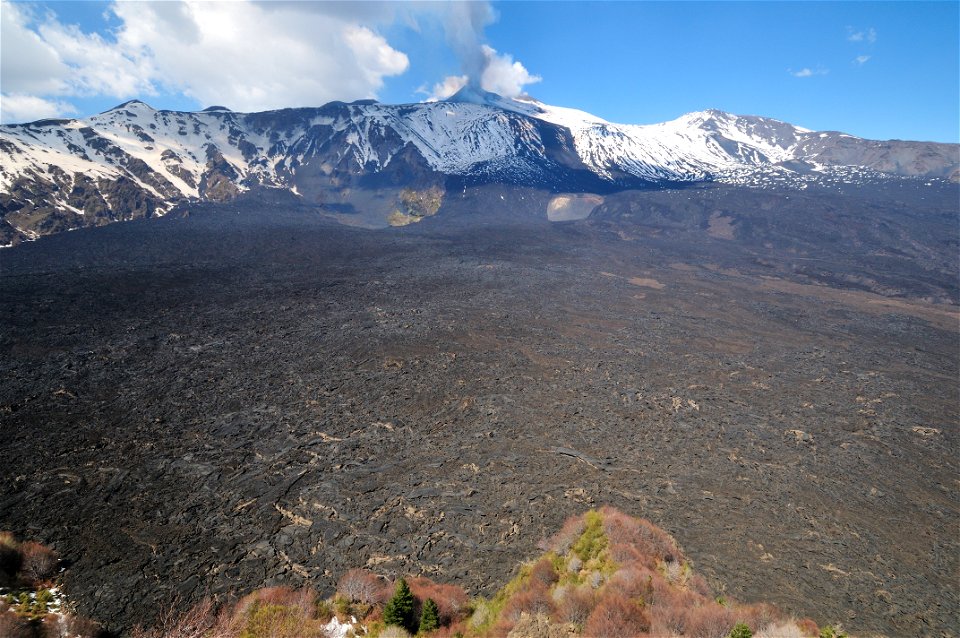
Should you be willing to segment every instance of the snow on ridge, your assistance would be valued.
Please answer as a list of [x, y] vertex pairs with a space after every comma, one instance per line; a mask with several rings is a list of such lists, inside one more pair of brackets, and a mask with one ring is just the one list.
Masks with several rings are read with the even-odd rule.
[[67, 172], [114, 179], [124, 175], [163, 199], [154, 185], [130, 172], [127, 157], [139, 160], [184, 198], [199, 198], [202, 177], [209, 168], [208, 146], [215, 150], [236, 174], [235, 184], [243, 191], [256, 184], [289, 187], [289, 175], [327, 142], [321, 136], [329, 135], [346, 146], [335, 151], [340, 158], [349, 158], [362, 169], [382, 170], [406, 144], [412, 144], [434, 170], [452, 175], [501, 170], [525, 175], [536, 170], [537, 157], [549, 161], [538, 121], [568, 130], [576, 153], [589, 169], [608, 180], [624, 173], [646, 179], [696, 180], [714, 178], [743, 180], [750, 171], [787, 171], [777, 165], [793, 160], [808, 160], [809, 141], [836, 134], [818, 133], [769, 118], [736, 115], [712, 109], [684, 114], [672, 121], [642, 125], [613, 123], [581, 110], [548, 105], [528, 97], [506, 98], [490, 93], [465, 89], [445, 101], [396, 106], [367, 102], [247, 114], [218, 109], [189, 112], [157, 110], [140, 101], [131, 101], [85, 119], [0, 127], [0, 188], [9, 189], [19, 175], [50, 178], [53, 165]]
[[532, 101], [539, 108], [535, 117], [570, 129], [578, 153], [586, 164], [599, 174], [610, 177], [612, 170], [626, 170], [637, 177], [698, 179], [715, 172], [782, 162], [797, 158], [797, 148], [813, 131], [768, 118], [735, 115], [714, 109], [688, 113], [668, 122], [645, 125], [617, 124], [579, 110], [552, 106]]

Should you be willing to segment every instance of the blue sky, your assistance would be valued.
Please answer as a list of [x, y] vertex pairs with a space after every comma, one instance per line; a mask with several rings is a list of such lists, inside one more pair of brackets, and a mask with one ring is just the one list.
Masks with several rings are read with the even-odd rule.
[[374, 97], [386, 102], [410, 102], [443, 96], [462, 84], [468, 72], [487, 88], [506, 94], [526, 92], [547, 103], [578, 108], [616, 122], [653, 123], [707, 108], [772, 117], [817, 130], [840, 130], [863, 137], [960, 141], [960, 2], [747, 2], [568, 2], [428, 3], [188, 2], [146, 3], [83, 2], [3, 3], [0, 115], [5, 122], [61, 115], [86, 116], [135, 97], [159, 108], [198, 109], [217, 102], [239, 110], [315, 105], [334, 99]]

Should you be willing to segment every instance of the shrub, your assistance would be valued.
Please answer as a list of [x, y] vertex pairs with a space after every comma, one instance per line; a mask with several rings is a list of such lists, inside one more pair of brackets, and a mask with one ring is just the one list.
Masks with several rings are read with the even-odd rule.
[[739, 621], [733, 628], [728, 635], [728, 638], [753, 638], [753, 633], [747, 625]]
[[[205, 599], [184, 613], [179, 612], [177, 601], [173, 603], [162, 612], [157, 619], [155, 628], [151, 630], [145, 630], [137, 626], [132, 633], [133, 638], [205, 638], [209, 636], [223, 636], [229, 621], [227, 615], [218, 615], [211, 599]], [[215, 629], [219, 629], [219, 634]]]
[[351, 569], [342, 576], [337, 586], [337, 592], [350, 601], [371, 604], [383, 602], [382, 590], [384, 589], [382, 579], [370, 571], [363, 569]]
[[548, 557], [543, 557], [534, 565], [530, 572], [531, 582], [535, 582], [548, 587], [555, 583], [560, 579], [555, 569], [552, 560]]
[[[790, 622], [781, 622], [768, 625], [754, 634], [754, 638], [804, 638], [804, 633], [796, 623]], [[816, 637], [816, 634], [811, 635]]]
[[735, 613], [727, 607], [712, 602], [688, 609], [685, 625], [685, 634], [694, 638], [725, 638], [735, 623]]
[[52, 550], [36, 542], [27, 542], [20, 545], [20, 553], [22, 562], [20, 572], [23, 577], [33, 583], [40, 583], [54, 575], [58, 562], [56, 555]]
[[662, 577], [654, 578], [650, 607], [652, 619], [655, 626], [657, 635], [686, 634], [689, 621], [688, 610], [700, 600], [693, 592], [681, 590], [670, 586]]
[[595, 606], [596, 595], [588, 588], [571, 588], [560, 601], [557, 608], [555, 616], [560, 622], [565, 622], [572, 623], [579, 626], [583, 626]]
[[351, 603], [349, 599], [339, 595], [336, 595], [333, 601], [333, 607], [336, 616], [343, 618], [351, 616], [353, 612]]
[[796, 623], [803, 635], [813, 638], [819, 636], [820, 630], [816, 622], [809, 618], [805, 618], [800, 620]]
[[627, 598], [640, 598], [647, 603], [653, 598], [653, 583], [655, 578], [663, 578], [658, 574], [642, 565], [633, 564], [616, 571], [608, 586], [613, 590]]
[[636, 546], [619, 542], [617, 543], [611, 543], [609, 549], [611, 559], [620, 565], [634, 563], [643, 564], [649, 567], [655, 567], [656, 561], [654, 557], [642, 553]]
[[706, 598], [714, 598], [714, 592], [704, 577], [699, 574], [694, 574], [688, 579], [687, 586], [693, 591]]
[[509, 599], [504, 607], [501, 617], [513, 625], [518, 621], [522, 612], [535, 616], [539, 614], [546, 615], [551, 615], [554, 609], [554, 604], [546, 587], [542, 585], [531, 583], [529, 588], [515, 594]]
[[247, 616], [255, 611], [257, 607], [264, 605], [274, 605], [295, 609], [302, 618], [310, 618], [314, 615], [316, 607], [315, 602], [316, 594], [310, 589], [294, 590], [288, 587], [271, 587], [257, 590], [242, 598], [233, 608], [232, 615], [235, 622], [242, 624]]
[[321, 600], [317, 602], [316, 611], [316, 618], [322, 622], [327, 623], [335, 616], [333, 604], [326, 600]]
[[755, 604], [739, 607], [737, 611], [742, 622], [752, 629], [755, 633], [766, 627], [776, 624], [783, 620], [784, 616], [782, 612], [776, 607], [772, 605], [764, 603]]
[[387, 603], [384, 612], [384, 624], [398, 626], [410, 631], [414, 631], [414, 614], [415, 600], [405, 579], [400, 578], [397, 583], [394, 595]]
[[844, 632], [840, 626], [834, 627], [829, 625], [820, 630], [820, 638], [847, 638], [847, 634]]
[[651, 625], [649, 614], [639, 605], [616, 593], [604, 595], [589, 616], [584, 626], [584, 635], [594, 638], [623, 638], [648, 633]]
[[671, 561], [684, 562], [685, 558], [674, 540], [668, 533], [646, 520], [633, 518], [613, 508], [605, 507], [601, 509], [604, 522], [604, 530], [611, 544], [620, 544], [634, 547], [645, 556], [653, 557], [654, 565], [658, 561]]
[[585, 514], [584, 519], [585, 525], [584, 530], [579, 539], [573, 544], [572, 551], [585, 562], [599, 557], [600, 553], [606, 548], [608, 542], [603, 527], [603, 519], [599, 512], [594, 511], [590, 511]]
[[462, 618], [467, 610], [469, 599], [465, 591], [460, 586], [436, 583], [428, 578], [422, 576], [409, 579], [408, 584], [415, 597], [420, 600], [432, 599], [437, 605], [441, 624], [449, 624]]
[[565, 521], [560, 530], [548, 540], [547, 547], [558, 554], [563, 555], [567, 553], [583, 532], [585, 524], [583, 517], [578, 516], [569, 518]]
[[439, 612], [437, 605], [432, 599], [427, 598], [423, 605], [422, 611], [419, 624], [419, 632], [427, 632], [435, 630], [440, 627]]
[[8, 611], [0, 610], [0, 636], [7, 638], [32, 638], [32, 633], [30, 625], [27, 621]]
[[268, 603], [259, 603], [252, 609], [239, 638], [305, 638], [308, 634], [304, 631], [302, 615], [294, 608], [283, 605]]

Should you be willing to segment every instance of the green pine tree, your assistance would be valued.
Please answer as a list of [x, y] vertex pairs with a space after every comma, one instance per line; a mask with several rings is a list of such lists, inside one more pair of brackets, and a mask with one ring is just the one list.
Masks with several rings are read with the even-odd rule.
[[402, 577], [397, 583], [394, 595], [387, 603], [384, 610], [384, 620], [385, 624], [399, 626], [412, 632], [416, 629], [413, 625], [415, 600], [405, 580]]
[[439, 614], [439, 610], [436, 604], [432, 599], [428, 598], [423, 605], [420, 621], [419, 632], [427, 632], [435, 630], [440, 627]]

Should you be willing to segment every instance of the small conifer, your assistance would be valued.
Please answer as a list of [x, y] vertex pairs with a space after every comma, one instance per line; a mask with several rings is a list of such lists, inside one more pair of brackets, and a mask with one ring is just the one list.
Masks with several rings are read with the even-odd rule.
[[397, 583], [394, 595], [387, 603], [384, 610], [384, 624], [400, 626], [409, 631], [413, 631], [416, 627], [413, 627], [415, 600], [405, 580], [402, 577]]
[[424, 603], [421, 615], [419, 630], [421, 632], [427, 632], [435, 630], [440, 627], [439, 614], [439, 610], [437, 605], [432, 599], [428, 598]]

